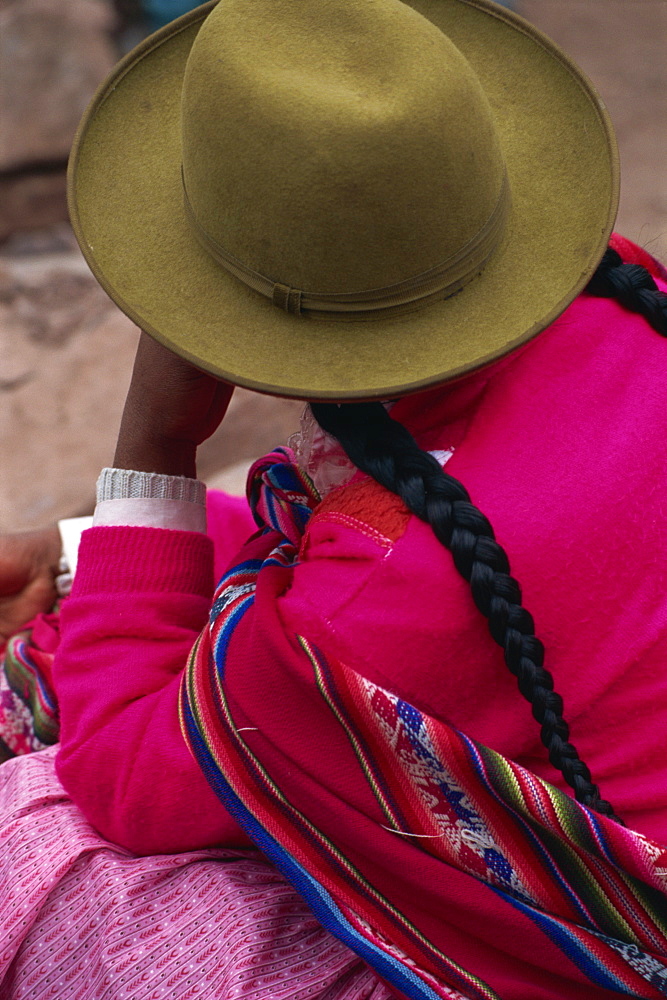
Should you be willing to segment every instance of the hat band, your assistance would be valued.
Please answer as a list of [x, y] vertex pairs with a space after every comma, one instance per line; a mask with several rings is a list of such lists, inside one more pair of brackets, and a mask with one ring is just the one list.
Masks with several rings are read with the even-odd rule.
[[393, 285], [359, 292], [343, 293], [310, 293], [273, 280], [250, 268], [225, 250], [199, 223], [188, 196], [182, 170], [185, 213], [193, 232], [206, 252], [228, 272], [290, 314], [330, 320], [354, 320], [379, 318], [401, 313], [418, 303], [423, 304], [453, 295], [479, 274], [498, 245], [506, 223], [511, 203], [509, 181], [505, 173], [499, 196], [491, 215], [473, 238], [459, 251], [442, 263], [420, 274]]

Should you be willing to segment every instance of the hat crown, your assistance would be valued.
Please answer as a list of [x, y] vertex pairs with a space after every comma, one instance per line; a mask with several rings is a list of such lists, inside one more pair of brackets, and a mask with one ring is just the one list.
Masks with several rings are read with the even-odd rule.
[[188, 59], [182, 94], [182, 148], [184, 183], [197, 226], [225, 252], [272, 281], [316, 293], [358, 292], [403, 282], [461, 254], [494, 214], [506, 174], [489, 104], [475, 73], [459, 50], [436, 26], [397, 0], [220, 0], [200, 29]]

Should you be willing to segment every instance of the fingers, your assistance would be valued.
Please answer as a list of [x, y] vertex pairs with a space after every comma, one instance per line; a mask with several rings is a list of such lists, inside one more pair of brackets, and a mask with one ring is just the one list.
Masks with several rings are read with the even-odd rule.
[[49, 611], [53, 606], [56, 596], [54, 581], [60, 555], [61, 545], [58, 530], [55, 525], [45, 530], [15, 534], [0, 535], [0, 637], [5, 640], [38, 614]]

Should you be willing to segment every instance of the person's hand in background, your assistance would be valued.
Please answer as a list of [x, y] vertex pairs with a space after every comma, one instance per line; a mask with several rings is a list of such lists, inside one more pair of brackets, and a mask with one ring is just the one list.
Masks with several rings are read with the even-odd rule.
[[56, 525], [42, 530], [21, 533], [0, 535], [0, 647], [14, 633], [40, 612], [47, 612], [52, 608], [56, 598], [55, 578], [61, 553], [61, 541]]

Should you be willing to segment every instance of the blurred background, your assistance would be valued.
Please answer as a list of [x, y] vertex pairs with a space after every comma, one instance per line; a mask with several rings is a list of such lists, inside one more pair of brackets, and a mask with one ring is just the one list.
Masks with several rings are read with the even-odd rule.
[[[130, 375], [138, 331], [97, 286], [78, 251], [66, 218], [65, 165], [76, 126], [95, 89], [120, 56], [148, 33], [197, 4], [183, 0], [0, 0], [0, 531], [29, 529], [92, 510], [95, 480], [101, 467], [112, 460], [117, 428]], [[667, 70], [664, 56], [667, 33], [667, 0], [505, 0], [553, 39], [588, 73], [607, 105], [620, 142], [622, 174], [621, 208], [616, 228], [667, 263]], [[297, 426], [302, 404], [238, 390], [223, 426], [201, 450], [200, 473], [207, 481], [241, 493], [248, 462], [288, 436]]]

